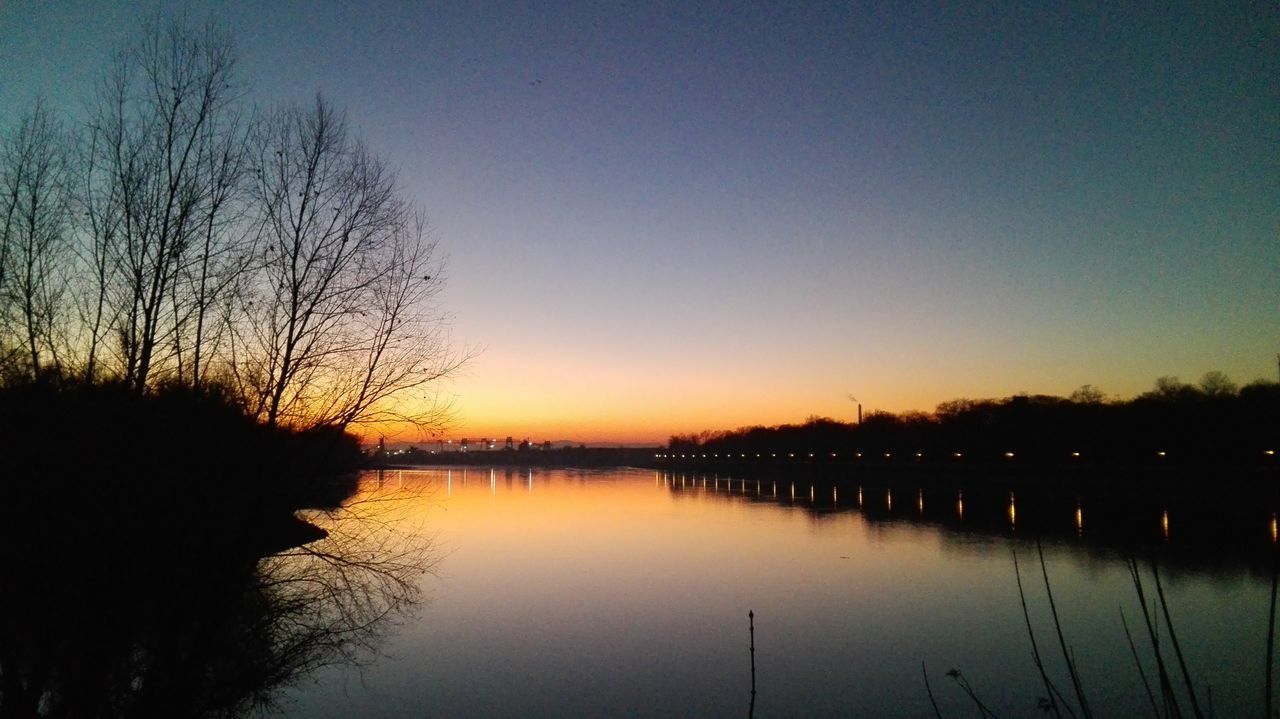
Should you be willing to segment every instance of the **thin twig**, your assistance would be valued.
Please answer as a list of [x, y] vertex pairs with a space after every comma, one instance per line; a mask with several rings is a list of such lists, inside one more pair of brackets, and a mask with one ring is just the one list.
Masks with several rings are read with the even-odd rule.
[[1271, 583], [1270, 604], [1268, 618], [1268, 624], [1265, 671], [1265, 719], [1271, 719], [1275, 716], [1273, 708], [1273, 671], [1274, 643], [1277, 597], [1277, 585], [1280, 578], [1280, 553], [1273, 553], [1273, 563]]
[[749, 648], [750, 654], [751, 676], [751, 688], [749, 710], [748, 718], [752, 719], [754, 712], [754, 706], [756, 698], [756, 674], [754, 636], [754, 614], [753, 610], [749, 610], [749, 627], [750, 643]]
[[[1034, 663], [1040, 675], [1047, 694], [1048, 705], [1056, 717], [1062, 717], [1058, 707], [1059, 702], [1053, 698], [1057, 692], [1046, 672], [1039, 651], [1027, 605], [1023, 585], [1021, 581], [1019, 565], [1015, 549], [1011, 546], [1011, 552], [1013, 560], [1018, 591], [1027, 631], [1031, 644]], [[1075, 715], [1070, 706], [1063, 702], [1069, 714], [1074, 718]]]
[[970, 698], [975, 704], [983, 717], [990, 719], [996, 719], [996, 715], [982, 702], [959, 670], [955, 669], [951, 669], [947, 673], [960, 687]]
[[1122, 607], [1119, 610], [1123, 628], [1138, 672], [1145, 690], [1149, 699], [1155, 719], [1161, 719], [1161, 715], [1148, 679], [1145, 673]]
[[1151, 641], [1161, 684], [1162, 696], [1167, 716], [1181, 717], [1181, 713], [1164, 660], [1157, 632], [1158, 625], [1152, 622], [1151, 614], [1154, 609], [1148, 610], [1146, 603], [1145, 593], [1136, 558], [1130, 556], [1128, 560], [1131, 577], [1137, 594], [1150, 641]]
[[1183, 656], [1170, 615], [1168, 605], [1163, 592], [1162, 585], [1154, 558], [1150, 562], [1157, 593], [1169, 634], [1169, 638], [1174, 648], [1176, 656], [1193, 711], [1197, 719], [1203, 719], [1204, 716], [1199, 706], [1194, 689], [1194, 685]]
[[1041, 543], [1037, 540], [1036, 545], [1041, 565], [1043, 577], [1052, 617], [1061, 650], [1063, 654], [1082, 714], [1087, 718], [1092, 716], [1085, 698], [1080, 679], [1074, 662], [1065, 641], [1047, 573], [1047, 569], [1044, 559]]
[[931, 689], [927, 672], [924, 661], [921, 661], [921, 668], [924, 680], [927, 694], [932, 705], [935, 715], [938, 719], [942, 719], [942, 716]]

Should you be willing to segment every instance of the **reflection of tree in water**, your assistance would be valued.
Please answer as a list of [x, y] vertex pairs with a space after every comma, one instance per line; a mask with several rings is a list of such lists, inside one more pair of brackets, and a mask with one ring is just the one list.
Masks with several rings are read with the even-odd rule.
[[232, 717], [271, 705], [277, 689], [322, 666], [371, 659], [380, 639], [418, 600], [417, 576], [431, 567], [430, 546], [401, 527], [404, 494], [368, 496], [312, 518], [328, 530], [328, 537], [258, 560], [243, 552], [241, 537], [175, 536], [164, 538], [110, 521], [93, 521], [90, 526], [32, 528], [22, 542], [5, 542], [0, 554], [0, 717]]

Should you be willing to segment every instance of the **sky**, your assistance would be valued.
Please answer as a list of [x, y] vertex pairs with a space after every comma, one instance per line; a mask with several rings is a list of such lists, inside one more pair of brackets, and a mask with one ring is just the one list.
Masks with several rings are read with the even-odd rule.
[[234, 34], [243, 77], [259, 106], [308, 101], [319, 91], [341, 109], [370, 147], [397, 168], [404, 194], [426, 211], [448, 267], [443, 302], [455, 348], [476, 353], [464, 372], [443, 386], [457, 413], [450, 435], [596, 442], [659, 442], [674, 433], [856, 416], [852, 395], [868, 410], [929, 410], [949, 398], [1068, 393], [1087, 382], [1114, 396], [1131, 397], [1168, 374], [1193, 382], [1212, 369], [1241, 382], [1277, 378], [1280, 326], [1280, 9], [1274, 2], [1061, 3], [669, 3], [57, 2], [0, 2], [0, 121], [6, 126], [40, 94], [70, 115], [81, 114], [102, 64], [134, 35], [147, 9], [224, 22]]

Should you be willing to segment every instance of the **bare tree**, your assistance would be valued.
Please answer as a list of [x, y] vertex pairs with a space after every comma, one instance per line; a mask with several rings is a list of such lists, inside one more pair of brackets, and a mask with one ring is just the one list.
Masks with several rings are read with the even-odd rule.
[[193, 32], [182, 21], [146, 21], [139, 40], [120, 53], [101, 78], [96, 101], [76, 143], [62, 137], [47, 113], [40, 109], [5, 143], [1, 207], [5, 243], [0, 249], [0, 293], [4, 298], [0, 352], [8, 368], [35, 374], [45, 365], [72, 369], [89, 383], [113, 376], [141, 393], [163, 381], [199, 387], [211, 376], [235, 382], [249, 411], [266, 424], [302, 427], [397, 422], [437, 430], [448, 418], [447, 407], [436, 402], [433, 383], [456, 369], [466, 357], [450, 351], [445, 320], [434, 304], [442, 283], [442, 266], [422, 214], [400, 194], [395, 173], [350, 133], [342, 115], [318, 97], [311, 107], [282, 108], [259, 120], [241, 99], [229, 35], [213, 24]]
[[70, 208], [67, 178], [68, 169], [65, 132], [43, 102], [37, 102], [33, 110], [21, 119], [16, 130], [0, 145], [0, 254], [0, 339], [0, 351], [7, 373], [39, 379], [47, 363], [56, 372], [60, 371], [62, 338], [65, 281], [63, 276], [68, 256]]
[[[92, 156], [85, 164], [92, 174], [86, 181], [93, 243], [114, 269], [103, 297], [106, 315], [112, 317], [121, 375], [130, 386], [144, 390], [157, 366], [176, 374], [181, 364], [181, 335], [186, 321], [204, 316], [191, 310], [190, 287], [179, 286], [192, 261], [193, 250], [212, 237], [220, 213], [226, 211], [236, 160], [221, 152], [239, 129], [232, 110], [235, 98], [234, 58], [228, 33], [210, 24], [200, 32], [190, 32], [178, 21], [163, 24], [156, 18], [145, 25], [141, 41], [118, 56], [101, 83], [99, 106], [90, 126]], [[209, 252], [196, 253], [196, 264], [208, 262]]]
[[318, 96], [312, 107], [279, 109], [262, 127], [257, 142], [254, 200], [260, 217], [255, 292], [244, 301], [245, 321], [238, 326], [237, 374], [256, 414], [270, 425], [308, 426], [327, 425], [346, 426], [359, 421], [398, 419], [433, 425], [443, 419], [436, 404], [391, 404], [452, 370], [461, 360], [448, 352], [439, 317], [432, 314], [431, 301], [442, 282], [422, 218], [397, 192], [395, 174], [349, 134], [343, 117]]

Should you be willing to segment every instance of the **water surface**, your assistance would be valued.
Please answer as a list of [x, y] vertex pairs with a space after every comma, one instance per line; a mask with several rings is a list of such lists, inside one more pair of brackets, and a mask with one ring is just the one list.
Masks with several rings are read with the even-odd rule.
[[[1185, 518], [1161, 504], [1120, 510], [1085, 501], [1058, 509], [999, 493], [945, 489], [859, 487], [856, 482], [757, 481], [639, 470], [581, 471], [442, 468], [367, 476], [360, 499], [382, 498], [399, 527], [434, 543], [436, 570], [420, 578], [425, 601], [415, 617], [391, 633], [380, 659], [361, 670], [331, 667], [296, 687], [287, 714], [302, 717], [386, 717], [747, 716], [752, 705], [747, 611], [755, 611], [756, 717], [932, 716], [921, 667], [924, 662], [943, 716], [970, 716], [976, 711], [946, 672], [958, 668], [988, 706], [1001, 716], [1036, 716], [1044, 688], [1034, 668], [1011, 557], [1017, 552], [1037, 639], [1051, 674], [1065, 692], [1070, 687], [1052, 625], [1036, 550], [1039, 537], [1066, 641], [1075, 655], [1089, 702], [1098, 716], [1151, 713], [1121, 626], [1122, 609], [1136, 635], [1148, 675], [1154, 670], [1125, 556], [1155, 550], [1173, 621], [1204, 706], [1210, 685], [1217, 716], [1257, 715], [1261, 707], [1274, 523], [1268, 520], [1238, 530], [1229, 550], [1174, 552]], [[1138, 526], [1132, 546], [1111, 542], [1117, 523]]]

